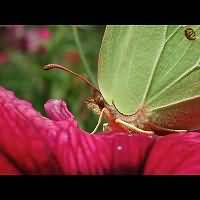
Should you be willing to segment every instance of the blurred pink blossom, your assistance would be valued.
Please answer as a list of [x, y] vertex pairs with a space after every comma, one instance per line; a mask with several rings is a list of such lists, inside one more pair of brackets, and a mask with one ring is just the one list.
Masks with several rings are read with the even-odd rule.
[[48, 29], [48, 27], [41, 27], [43, 28], [38, 28], [37, 30], [38, 34], [42, 40], [46, 41], [50, 40], [52, 36]]
[[0, 64], [5, 64], [9, 61], [9, 57], [7, 53], [5, 52], [0, 52]]
[[51, 37], [51, 33], [49, 31], [47, 26], [35, 27], [26, 26], [20, 25], [16, 25], [14, 26], [7, 26], [3, 28], [3, 33], [1, 33], [1, 34], [4, 39], [4, 45], [7, 49], [8, 47], [12, 48], [19, 49], [22, 51], [33, 53], [38, 53], [45, 52], [47, 51], [43, 45], [48, 41], [49, 41]]

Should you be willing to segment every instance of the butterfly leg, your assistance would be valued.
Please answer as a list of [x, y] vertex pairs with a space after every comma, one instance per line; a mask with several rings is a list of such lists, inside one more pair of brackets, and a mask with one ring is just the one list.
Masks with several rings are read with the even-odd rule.
[[175, 132], [179, 133], [183, 133], [188, 132], [188, 130], [184, 130], [172, 129], [162, 128], [157, 129], [160, 131], [173, 132], [177, 133]]
[[103, 126], [103, 132], [107, 130], [109, 125], [108, 123], [104, 123]]
[[116, 119], [115, 122], [124, 126], [138, 133], [151, 134], [151, 135], [155, 133], [152, 131], [146, 131], [136, 127], [136, 126], [133, 125], [123, 121], [124, 120], [118, 119]]
[[188, 132], [188, 130], [184, 130], [178, 129], [180, 130], [176, 129], [170, 129], [162, 127], [159, 126], [152, 123], [149, 125], [154, 129], [158, 131], [172, 132], [176, 132], [180, 133], [181, 131], [181, 133]]
[[105, 108], [103, 108], [100, 115], [98, 122], [95, 128], [90, 134], [94, 134], [97, 130], [102, 120], [104, 111], [105, 111]]

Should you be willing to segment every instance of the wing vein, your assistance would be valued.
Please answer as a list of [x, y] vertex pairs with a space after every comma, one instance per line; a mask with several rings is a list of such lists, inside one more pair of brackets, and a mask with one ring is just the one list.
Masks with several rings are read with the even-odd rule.
[[189, 69], [185, 72], [183, 73], [173, 81], [172, 80], [171, 84], [168, 85], [155, 95], [154, 96], [154, 97], [150, 99], [152, 100], [149, 100], [149, 104], [151, 104], [151, 102], [157, 98], [159, 98], [159, 96], [165, 92], [170, 88], [176, 84], [186, 76], [192, 72], [198, 65], [200, 61], [200, 57], [195, 64]]
[[165, 108], [173, 106], [181, 103], [189, 101], [194, 100], [198, 98], [200, 98], [200, 95], [196, 95], [198, 96], [189, 97], [191, 98], [186, 98], [182, 100], [173, 102], [172, 103], [161, 106], [154, 108], [153, 108], [149, 111], [153, 112], [151, 111], [156, 111], [161, 109], [165, 109]]
[[[112, 102], [113, 100], [113, 92], [115, 83], [114, 85], [115, 81], [116, 83], [116, 76], [114, 76], [115, 78], [111, 79], [110, 84], [111, 88], [110, 86], [111, 90], [110, 94], [112, 94]], [[115, 71], [114, 69], [113, 74], [117, 74], [120, 68], [119, 62], [117, 66], [116, 64]], [[120, 36], [121, 29], [119, 29], [118, 39], [119, 37], [120, 39], [121, 34]]]
[[[128, 44], [129, 39], [131, 36], [132, 35], [128, 34], [129, 31], [131, 31], [131, 26], [128, 27], [130, 28], [126, 31], [128, 32], [126, 33], [128, 38], [127, 37], [125, 41], [127, 41], [127, 42], [123, 42], [123, 45], [124, 43], [122, 50], [121, 48], [121, 52], [124, 52], [124, 48], [125, 50], [129, 44], [129, 42]], [[120, 56], [121, 59], [121, 60], [118, 61], [117, 65], [116, 66], [115, 74], [120, 74], [118, 73], [121, 67], [121, 61], [122, 59], [123, 62], [123, 56]], [[112, 92], [111, 92], [113, 95], [113, 91], [117, 88], [114, 87], [118, 84], [115, 83], [118, 82], [118, 77], [116, 76], [114, 76], [113, 83], [114, 86], [112, 88]], [[112, 98], [112, 102], [114, 102], [113, 96]]]
[[174, 65], [175, 66], [173, 66], [163, 75], [161, 80], [165, 78], [169, 73], [171, 71], [178, 65], [185, 55], [190, 48], [192, 44], [191, 42], [190, 44], [185, 50], [183, 53], [183, 54], [177, 61]]
[[[171, 68], [166, 72], [165, 73], [160, 80], [161, 81], [165, 79], [165, 78], [170, 72], [171, 71], [179, 64], [184, 57], [187, 52], [190, 48], [192, 44], [191, 44], [187, 47], [189, 48], [186, 48], [183, 54]], [[153, 95], [149, 100], [148, 103], [151, 103], [153, 101], [151, 100], [155, 100], [155, 98], [157, 98], [158, 93], [155, 94], [157, 95]], [[165, 89], [164, 87], [160, 92]]]
[[[166, 42], [164, 42], [164, 43], [160, 48], [160, 52], [155, 60], [155, 62], [151, 72], [150, 77], [148, 81], [146, 89], [144, 93], [144, 95], [142, 101], [142, 105], [143, 105], [145, 101], [151, 86], [153, 79], [153, 77], [159, 62], [161, 56], [166, 44]], [[166, 26], [165, 37], [166, 37], [167, 32], [167, 28]]]
[[183, 26], [179, 25], [174, 31], [174, 32], [169, 35], [166, 41], [166, 44], [174, 35], [174, 34]]

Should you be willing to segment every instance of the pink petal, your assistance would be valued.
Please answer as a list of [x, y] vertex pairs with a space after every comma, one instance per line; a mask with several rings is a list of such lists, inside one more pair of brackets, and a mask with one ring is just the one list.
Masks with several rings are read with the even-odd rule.
[[73, 115], [68, 111], [67, 106], [64, 101], [60, 100], [56, 100], [50, 99], [52, 100], [48, 100], [46, 104], [44, 106], [45, 110], [48, 115], [49, 118], [55, 121], [67, 121], [68, 123], [72, 122], [75, 127], [77, 127], [77, 122], [75, 120]]
[[0, 153], [0, 175], [19, 175], [21, 174], [15, 165], [15, 162], [14, 164], [11, 158], [9, 161], [9, 156], [6, 155], [2, 153]]
[[200, 133], [196, 132], [191, 132], [182, 134], [184, 133], [171, 134], [167, 136], [158, 138], [149, 154], [148, 158], [146, 162], [144, 170], [144, 174], [159, 175], [185, 175], [200, 174]]
[[30, 103], [16, 99], [12, 92], [10, 92], [0, 87], [0, 111], [1, 115], [0, 122], [0, 127], [1, 131], [0, 136], [0, 151], [10, 159], [20, 173], [31, 173], [36, 174], [57, 173], [61, 170], [58, 168], [57, 161], [53, 151], [53, 145], [55, 145], [54, 139], [57, 135], [55, 134], [59, 129], [54, 122], [44, 117], [37, 112], [33, 109]]
[[193, 132], [184, 134], [173, 134], [166, 136], [155, 137], [151, 138], [145, 135], [128, 135], [125, 133], [115, 132], [108, 134], [99, 133], [95, 135], [90, 135], [77, 127], [77, 124], [63, 101], [51, 100], [45, 104], [45, 108], [49, 116], [52, 120], [44, 117], [33, 109], [30, 103], [17, 99], [12, 92], [8, 91], [0, 87], [0, 111], [1, 115], [0, 120], [0, 174], [90, 174], [143, 174], [181, 174], [200, 174], [200, 141], [200, 133]]
[[[8, 91], [0, 87], [0, 111], [1, 115], [0, 120], [0, 173], [5, 174], [9, 173], [20, 174], [123, 174], [132, 173], [130, 174], [142, 173], [145, 160], [145, 156], [152, 147], [154, 139], [148, 137], [143, 135], [129, 135], [122, 133], [102, 134], [90, 135], [77, 127], [72, 115], [69, 112], [64, 102], [60, 101], [50, 101], [44, 106], [52, 120], [44, 117], [33, 109], [30, 103], [17, 99], [12, 92]], [[3, 157], [1, 160], [1, 154]]]
[[101, 175], [106, 174], [136, 174], [141, 173], [141, 169], [143, 166], [145, 158], [145, 155], [153, 143], [153, 140], [143, 135], [133, 135], [127, 136], [127, 134], [121, 133], [115, 133], [107, 135], [99, 133], [99, 135], [90, 135], [78, 129], [70, 128], [68, 136], [63, 132], [59, 136], [57, 144], [57, 152], [60, 159], [60, 164], [64, 170], [66, 174], [84, 174], [88, 175], [93, 174], [93, 175], [97, 174]]

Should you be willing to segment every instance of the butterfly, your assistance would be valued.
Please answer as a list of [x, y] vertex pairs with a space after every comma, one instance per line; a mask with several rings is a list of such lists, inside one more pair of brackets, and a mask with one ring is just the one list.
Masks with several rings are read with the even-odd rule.
[[[106, 27], [99, 55], [98, 72], [98, 88], [90, 83], [87, 79], [80, 75], [74, 74], [89, 85], [93, 90], [93, 95], [86, 100], [88, 107], [100, 116], [98, 124], [99, 125], [102, 117], [106, 118], [109, 124], [106, 129], [111, 131], [113, 127], [118, 127], [128, 132], [134, 133], [155, 134], [161, 132], [165, 134], [176, 132], [185, 132], [193, 130], [200, 129], [200, 69], [199, 65], [200, 61], [200, 42], [196, 34], [200, 30], [200, 26], [196, 25], [188, 27], [181, 25], [159, 25], [155, 26], [145, 25], [140, 26], [128, 25], [116, 26], [110, 25]], [[44, 69], [60, 68], [72, 73], [69, 69], [59, 65], [53, 64], [49, 64]]]

